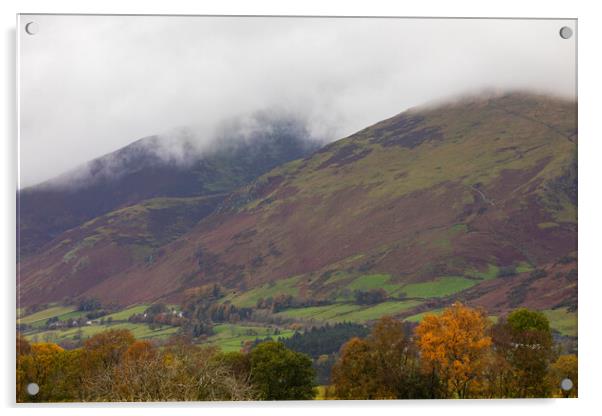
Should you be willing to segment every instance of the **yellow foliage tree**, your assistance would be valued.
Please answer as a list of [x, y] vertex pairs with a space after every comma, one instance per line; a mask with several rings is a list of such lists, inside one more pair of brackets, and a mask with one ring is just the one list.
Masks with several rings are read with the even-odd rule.
[[487, 318], [481, 311], [467, 307], [458, 302], [443, 311], [440, 316], [428, 315], [421, 322], [416, 329], [417, 341], [425, 371], [431, 373], [436, 374], [443, 384], [448, 397], [466, 398], [476, 396], [482, 388], [482, 380], [486, 364], [485, 360], [492, 343], [491, 338], [486, 334], [490, 324]]
[[[77, 389], [73, 383], [77, 381], [79, 351], [66, 351], [56, 344], [48, 343], [31, 344], [28, 354], [19, 354], [17, 358], [17, 400], [21, 402], [54, 401], [68, 401], [76, 399]], [[28, 383], [36, 383], [39, 387], [39, 392], [31, 397], [27, 392]]]
[[[555, 396], [558, 397], [578, 397], [578, 357], [574, 354], [568, 354], [566, 355], [561, 355], [550, 367], [550, 371], [548, 377], [548, 381]], [[572, 388], [568, 391], [566, 391], [561, 388], [561, 384], [564, 379], [569, 379], [572, 383]]]

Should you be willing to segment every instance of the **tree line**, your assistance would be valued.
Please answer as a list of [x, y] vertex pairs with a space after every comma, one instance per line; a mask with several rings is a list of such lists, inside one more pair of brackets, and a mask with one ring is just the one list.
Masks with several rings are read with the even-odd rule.
[[[554, 344], [548, 320], [543, 313], [520, 308], [493, 324], [482, 311], [457, 303], [443, 311], [441, 315], [426, 315], [409, 337], [403, 323], [390, 317], [381, 318], [366, 338], [353, 338], [343, 345], [332, 371], [332, 385], [328, 393], [339, 399], [419, 399], [442, 398], [504, 398], [577, 397], [577, 356], [572, 354], [560, 355]], [[560, 389], [561, 381], [566, 378], [572, 381], [573, 387], [569, 392]]]
[[[17, 336], [17, 386], [16, 393], [18, 402], [157, 401], [258, 400], [303, 400], [315, 398], [315, 374], [308, 356], [288, 349], [280, 342], [265, 342], [248, 352], [223, 353], [213, 347], [203, 347], [190, 343], [188, 338], [177, 338], [160, 348], [147, 341], [136, 340], [128, 330], [108, 330], [90, 337], [80, 349], [66, 350], [53, 343], [30, 343], [21, 336]], [[40, 387], [36, 395], [30, 395], [27, 388], [30, 383], [35, 383]]]
[[[391, 317], [382, 317], [371, 329], [355, 324], [340, 324], [332, 327], [314, 328], [298, 334], [287, 340], [264, 340], [240, 351], [224, 353], [216, 348], [193, 344], [190, 337], [175, 337], [160, 347], [148, 341], [136, 340], [128, 330], [107, 330], [86, 340], [80, 349], [66, 350], [53, 343], [30, 343], [21, 336], [17, 336], [17, 401], [176, 401], [199, 400], [305, 400], [315, 398], [317, 381], [326, 384], [325, 397], [331, 399], [383, 399], [577, 397], [577, 355], [563, 354], [554, 342], [548, 319], [541, 313], [520, 307], [494, 323], [482, 311], [457, 303], [437, 315], [426, 315], [418, 325], [413, 326]], [[27, 386], [33, 381], [40, 387], [39, 394], [28, 395]], [[559, 387], [564, 378], [572, 380], [573, 388], [566, 392]]]

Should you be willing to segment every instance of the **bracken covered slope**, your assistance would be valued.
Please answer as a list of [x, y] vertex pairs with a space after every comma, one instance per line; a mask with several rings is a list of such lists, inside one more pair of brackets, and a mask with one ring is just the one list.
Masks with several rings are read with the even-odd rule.
[[169, 138], [151, 137], [139, 140], [117, 151], [92, 161], [75, 171], [36, 186], [22, 190], [18, 196], [18, 244], [19, 300], [23, 304], [53, 301], [82, 294], [110, 276], [118, 275], [132, 266], [149, 264], [162, 246], [184, 234], [202, 218], [212, 213], [229, 192], [247, 183], [282, 163], [305, 156], [320, 145], [310, 137], [303, 123], [293, 118], [263, 116], [261, 125], [253, 130], [243, 132], [235, 126], [226, 131], [220, 141], [202, 153], [182, 142], [184, 155], [179, 159], [165, 154], [171, 142], [163, 143]]
[[[569, 272], [576, 267], [577, 233], [576, 103], [549, 97], [516, 93], [492, 97], [473, 98], [431, 108], [419, 108], [404, 112], [327, 146], [309, 156], [278, 167], [227, 197], [211, 215], [205, 217], [181, 237], [147, 254], [151, 260], [135, 264], [92, 285], [85, 293], [123, 304], [159, 299], [180, 300], [184, 289], [216, 281], [233, 290], [230, 299], [234, 302], [257, 288], [282, 287], [299, 298], [319, 300], [345, 299], [353, 288], [382, 287], [394, 298], [431, 298], [412, 312], [437, 307], [438, 303], [459, 298], [496, 312], [520, 305], [544, 308], [576, 305], [576, 276]], [[50, 260], [23, 270], [24, 297], [34, 292], [32, 281], [42, 288], [63, 276], [51, 271], [59, 260]], [[431, 285], [441, 290], [438, 296], [428, 296]], [[109, 265], [111, 256], [107, 251], [106, 260]]]

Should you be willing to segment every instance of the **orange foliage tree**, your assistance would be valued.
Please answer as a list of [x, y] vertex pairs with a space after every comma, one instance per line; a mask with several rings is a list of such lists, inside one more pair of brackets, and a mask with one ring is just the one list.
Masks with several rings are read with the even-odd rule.
[[338, 398], [345, 399], [369, 399], [386, 398], [381, 396], [379, 389], [379, 383], [375, 376], [375, 371], [374, 364], [370, 358], [371, 351], [369, 343], [365, 340], [355, 337], [342, 346], [340, 353], [340, 358], [333, 368], [332, 373], [332, 381], [335, 387], [335, 393]]
[[492, 342], [490, 337], [486, 335], [490, 324], [487, 318], [481, 311], [467, 307], [458, 302], [443, 311], [440, 316], [428, 315], [421, 322], [416, 329], [417, 341], [425, 371], [435, 375], [442, 381], [447, 397], [467, 398], [477, 394], [482, 388], [482, 380], [486, 364], [485, 359], [490, 349]]

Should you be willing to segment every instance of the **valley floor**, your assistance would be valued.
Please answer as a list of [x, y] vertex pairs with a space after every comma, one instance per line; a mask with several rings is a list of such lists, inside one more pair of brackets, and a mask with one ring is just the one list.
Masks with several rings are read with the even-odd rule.
[[[265, 338], [287, 338], [292, 336], [296, 330], [309, 326], [318, 326], [341, 322], [368, 323], [385, 315], [396, 315], [420, 305], [421, 301], [413, 300], [388, 301], [373, 305], [360, 305], [344, 302], [320, 306], [287, 309], [271, 315], [273, 323], [244, 321], [236, 323], [219, 323], [214, 326], [212, 335], [206, 338], [203, 343], [216, 346], [226, 352], [241, 350], [246, 343]], [[130, 322], [129, 317], [144, 312], [150, 305], [144, 304], [130, 306], [120, 311], [70, 327], [52, 329], [48, 324], [49, 320], [56, 319], [64, 322], [77, 320], [87, 313], [81, 311], [77, 311], [74, 306], [51, 305], [40, 311], [20, 317], [17, 323], [25, 324], [27, 329], [22, 332], [27, 340], [34, 342], [76, 343], [108, 329], [129, 329], [137, 339], [164, 341], [179, 332], [179, 327], [168, 325], [155, 325], [142, 322]], [[550, 321], [552, 329], [562, 336], [577, 337], [577, 314], [566, 309], [543, 310]], [[427, 311], [407, 316], [404, 321], [419, 323], [426, 314], [438, 314], [443, 309], [437, 308]], [[498, 318], [491, 314], [489, 318], [494, 321]]]

